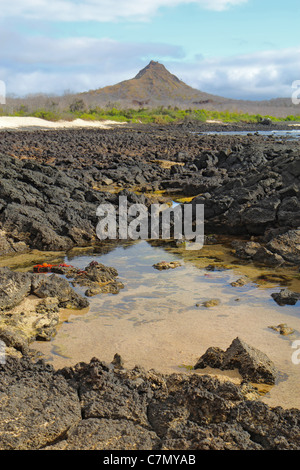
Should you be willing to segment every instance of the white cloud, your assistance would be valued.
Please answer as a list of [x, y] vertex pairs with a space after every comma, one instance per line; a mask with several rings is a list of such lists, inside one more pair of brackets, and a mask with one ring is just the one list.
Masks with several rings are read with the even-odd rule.
[[[158, 55], [165, 57], [182, 58], [184, 54], [180, 47], [162, 43], [139, 43], [121, 42], [108, 38], [71, 37], [65, 38], [31, 37], [26, 37], [16, 34], [12, 36], [9, 32], [7, 36], [3, 32], [0, 36], [0, 41], [5, 41], [7, 46], [0, 50], [0, 61], [13, 64], [31, 65], [35, 67], [61, 67], [65, 68], [69, 66], [80, 67], [89, 66], [97, 68], [104, 65], [108, 62], [113, 61], [115, 67], [123, 67], [126, 62], [130, 63], [132, 57], [143, 56], [154, 56]], [[22, 49], [17, 45], [22, 44]], [[9, 41], [4, 39], [9, 37]], [[117, 64], [117, 60], [121, 61]]]
[[92, 21], [105, 22], [121, 20], [147, 21], [151, 17], [162, 7], [173, 7], [182, 4], [195, 4], [202, 8], [210, 10], [219, 11], [247, 2], [249, 0], [144, 0], [140, 1], [132, 0], [33, 0], [15, 0], [11, 2], [7, 0], [0, 0], [0, 19], [9, 17], [16, 18], [20, 17], [27, 19], [70, 22], [71, 21]]
[[224, 58], [201, 59], [187, 64], [174, 63], [170, 65], [171, 71], [184, 81], [194, 87], [206, 92], [230, 98], [243, 99], [268, 99], [280, 97], [287, 97], [291, 96], [292, 91], [291, 87], [294, 80], [298, 79], [297, 71], [300, 70], [300, 47], [277, 50], [264, 51], [243, 55]]
[[123, 43], [109, 38], [70, 37], [61, 39], [45, 37], [28, 37], [15, 33], [7, 32], [3, 29], [0, 33], [0, 43], [5, 43], [6, 47], [0, 49], [0, 79], [5, 81], [8, 94], [14, 93], [20, 96], [31, 93], [61, 93], [68, 89], [75, 92], [84, 91], [114, 84], [126, 79], [131, 78], [152, 59], [167, 60], [176, 60], [184, 58], [184, 52], [180, 47], [162, 43], [133, 43], [127, 42]]
[[245, 99], [266, 99], [291, 96], [291, 85], [294, 80], [300, 79], [296, 72], [300, 69], [300, 48], [290, 48], [279, 50], [271, 50], [237, 56], [206, 58], [199, 54], [189, 63], [181, 47], [162, 43], [124, 43], [107, 38], [73, 37], [62, 38], [40, 37], [29, 37], [1, 29], [0, 34], [0, 43], [7, 46], [0, 49], [0, 79], [6, 83], [7, 93], [15, 93], [19, 95], [42, 92], [47, 93], [62, 93], [67, 89], [76, 92], [99, 88], [132, 78], [152, 59], [157, 60], [162, 63], [174, 74], [191, 86], [206, 92], [230, 98]]

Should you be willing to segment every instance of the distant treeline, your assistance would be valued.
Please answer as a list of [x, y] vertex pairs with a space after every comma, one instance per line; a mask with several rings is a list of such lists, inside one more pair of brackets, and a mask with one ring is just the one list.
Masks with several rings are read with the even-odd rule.
[[154, 109], [143, 108], [135, 109], [118, 109], [114, 107], [109, 108], [107, 107], [103, 108], [97, 107], [86, 109], [85, 103], [81, 100], [73, 102], [66, 110], [62, 110], [37, 109], [33, 111], [22, 105], [16, 110], [9, 114], [5, 110], [0, 108], [0, 116], [27, 116], [41, 118], [50, 121], [68, 120], [69, 121], [76, 119], [91, 120], [110, 120], [122, 122], [139, 123], [148, 123], [165, 124], [176, 123], [184, 121], [198, 121], [205, 122], [209, 120], [217, 120], [226, 123], [236, 123], [240, 122], [249, 123], [258, 123], [265, 119], [270, 119], [274, 122], [293, 121], [300, 121], [300, 115], [291, 115], [283, 118], [257, 114], [253, 115], [246, 113], [224, 111], [223, 112], [203, 109], [187, 109], [183, 110], [176, 107], [167, 106], [169, 107], [160, 106]]

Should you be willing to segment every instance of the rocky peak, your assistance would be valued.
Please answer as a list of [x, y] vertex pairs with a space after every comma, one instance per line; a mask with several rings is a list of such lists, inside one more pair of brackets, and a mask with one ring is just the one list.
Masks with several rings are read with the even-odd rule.
[[135, 79], [148, 78], [152, 78], [165, 80], [166, 78], [171, 79], [175, 81], [180, 82], [180, 81], [176, 76], [171, 74], [165, 67], [164, 65], [159, 63], [159, 62], [152, 60], [151, 60], [147, 66], [141, 70], [139, 72], [135, 77]]

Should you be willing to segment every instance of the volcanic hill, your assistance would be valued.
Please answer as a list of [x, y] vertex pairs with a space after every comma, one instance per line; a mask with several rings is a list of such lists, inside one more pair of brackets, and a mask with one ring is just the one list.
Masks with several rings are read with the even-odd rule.
[[251, 114], [260, 114], [284, 117], [299, 114], [299, 108], [292, 104], [291, 98], [276, 98], [271, 100], [259, 101], [234, 100], [200, 91], [188, 85], [167, 70], [164, 65], [156, 61], [151, 60], [149, 64], [139, 72], [134, 78], [120, 82], [118, 84], [83, 93], [77, 96], [83, 99], [87, 106], [95, 105], [102, 106], [109, 104], [114, 104], [119, 108], [142, 107], [153, 108], [159, 106], [176, 106], [181, 109], [186, 109], [190, 108], [223, 111], [245, 112]]
[[299, 115], [299, 106], [293, 105], [291, 98], [276, 98], [264, 101], [236, 100], [214, 95], [192, 88], [167, 70], [164, 65], [156, 61], [151, 60], [147, 66], [138, 72], [134, 78], [112, 85], [85, 92], [54, 97], [50, 98], [46, 95], [38, 95], [25, 98], [10, 98], [6, 101], [12, 109], [24, 106], [31, 110], [44, 108], [48, 109], [49, 103], [54, 103], [57, 110], [67, 109], [71, 104], [77, 101], [83, 102], [87, 109], [95, 107], [114, 107], [120, 109], [137, 108], [176, 107], [183, 109], [205, 109], [215, 111], [226, 111], [275, 116], [276, 117], [286, 117], [290, 115]]
[[147, 66], [140, 71], [134, 78], [123, 81], [117, 84], [81, 94], [82, 98], [86, 101], [92, 98], [93, 102], [97, 101], [104, 102], [116, 102], [126, 106], [147, 106], [151, 107], [158, 106], [166, 106], [170, 105], [174, 106], [183, 107], [190, 106], [201, 107], [205, 104], [221, 101], [227, 101], [227, 100], [195, 89], [189, 86], [168, 71], [165, 66], [152, 60]]

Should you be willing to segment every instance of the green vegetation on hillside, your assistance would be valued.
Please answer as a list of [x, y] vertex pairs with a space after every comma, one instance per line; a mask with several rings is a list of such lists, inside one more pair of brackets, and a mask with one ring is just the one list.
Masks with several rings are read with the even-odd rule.
[[51, 121], [82, 119], [85, 120], [111, 120], [120, 122], [165, 124], [176, 123], [184, 121], [196, 121], [205, 122], [211, 120], [221, 121], [225, 123], [258, 123], [266, 118], [270, 118], [273, 122], [296, 121], [300, 122], [300, 115], [296, 116], [292, 115], [284, 118], [280, 118], [271, 116], [263, 116], [259, 114], [251, 115], [247, 113], [231, 112], [225, 111], [221, 112], [202, 109], [188, 109], [184, 110], [177, 108], [161, 106], [155, 109], [142, 108], [138, 109], [118, 109], [113, 107], [107, 108], [96, 107], [87, 110], [79, 101], [70, 105], [69, 109], [64, 111], [40, 109], [33, 111], [29, 111], [25, 106], [21, 106], [18, 110], [13, 113], [9, 114], [0, 108], [0, 116], [27, 116], [40, 118]]

